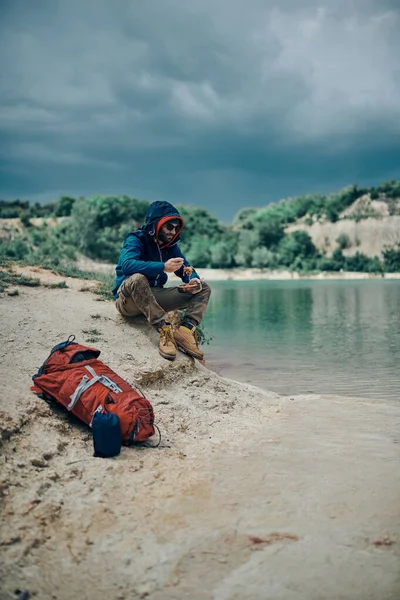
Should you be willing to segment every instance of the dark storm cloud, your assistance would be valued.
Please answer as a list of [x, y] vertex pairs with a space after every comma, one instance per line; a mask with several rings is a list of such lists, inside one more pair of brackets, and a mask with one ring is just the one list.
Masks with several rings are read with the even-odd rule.
[[399, 175], [400, 71], [399, 13], [395, 2], [367, 0], [329, 4], [327, 0], [246, 1], [176, 0], [69, 2], [4, 0], [0, 7], [1, 71], [0, 159], [1, 195], [48, 199], [61, 193], [79, 194], [121, 192], [150, 198], [201, 204], [227, 219], [243, 205], [259, 205], [290, 194], [319, 190], [328, 191], [354, 181], [366, 185]]

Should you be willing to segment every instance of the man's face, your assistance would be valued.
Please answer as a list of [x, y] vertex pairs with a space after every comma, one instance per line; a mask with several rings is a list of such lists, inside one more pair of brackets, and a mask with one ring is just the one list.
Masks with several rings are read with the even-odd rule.
[[163, 224], [158, 235], [159, 239], [162, 243], [170, 243], [176, 234], [180, 227], [180, 221], [178, 220], [172, 219]]

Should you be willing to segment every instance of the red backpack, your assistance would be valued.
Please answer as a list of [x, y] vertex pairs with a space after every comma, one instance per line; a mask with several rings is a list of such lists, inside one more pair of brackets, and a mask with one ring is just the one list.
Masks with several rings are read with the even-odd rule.
[[30, 390], [47, 400], [52, 400], [59, 403], [85, 423], [90, 426], [96, 412], [117, 414], [119, 421], [123, 445], [130, 445], [135, 442], [144, 442], [155, 434], [154, 415], [151, 403], [137, 390], [98, 359], [101, 351], [74, 342], [75, 336], [70, 336], [68, 340], [55, 346], [39, 370], [37, 374], [32, 377], [34, 384]]

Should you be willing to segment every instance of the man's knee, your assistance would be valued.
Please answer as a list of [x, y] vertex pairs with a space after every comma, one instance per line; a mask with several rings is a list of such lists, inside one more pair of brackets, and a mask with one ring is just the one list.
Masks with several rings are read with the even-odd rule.
[[123, 289], [130, 295], [132, 294], [133, 290], [138, 291], [136, 290], [149, 287], [149, 283], [147, 277], [141, 273], [137, 273], [132, 275], [125, 279], [122, 285]]
[[211, 293], [211, 287], [206, 282], [202, 281], [202, 289], [204, 292], [204, 296], [208, 298], [210, 297]]

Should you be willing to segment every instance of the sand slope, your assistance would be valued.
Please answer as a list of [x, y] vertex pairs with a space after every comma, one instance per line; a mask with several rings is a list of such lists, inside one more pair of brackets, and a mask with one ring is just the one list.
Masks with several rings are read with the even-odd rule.
[[[1, 599], [17, 598], [16, 590], [28, 590], [32, 598], [61, 600], [149, 598], [159, 600], [187, 598], [224, 600], [255, 599], [309, 600], [336, 599], [388, 600], [400, 597], [400, 483], [398, 474], [400, 405], [328, 396], [283, 397], [221, 378], [182, 354], [172, 365], [157, 355], [157, 336], [143, 321], [125, 322], [117, 314], [112, 303], [99, 301], [94, 294], [80, 292], [77, 283], [73, 289], [20, 288], [20, 297], [1, 296], [1, 428], [3, 444], [1, 462]], [[60, 411], [56, 411], [29, 392], [30, 380], [53, 345], [74, 332], [79, 342], [92, 337], [89, 330], [96, 329], [101, 358], [123, 376], [140, 384], [153, 404], [163, 438], [159, 449], [124, 448], [120, 456], [110, 460], [94, 459], [90, 431]]]

